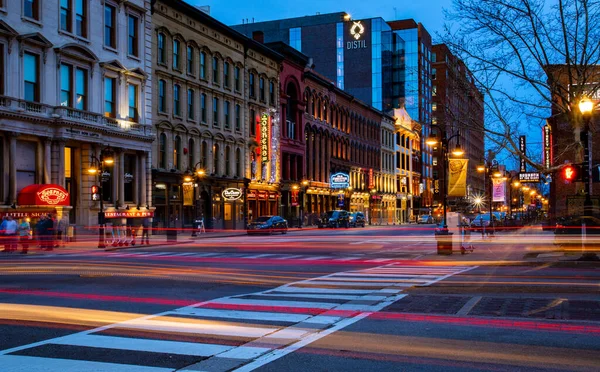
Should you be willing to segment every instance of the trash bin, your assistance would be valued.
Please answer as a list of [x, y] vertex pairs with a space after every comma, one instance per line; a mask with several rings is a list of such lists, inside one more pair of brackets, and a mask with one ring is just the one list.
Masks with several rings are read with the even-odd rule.
[[175, 228], [167, 228], [166, 233], [168, 242], [176, 242], [177, 240], [177, 229]]
[[452, 237], [453, 233], [448, 231], [447, 229], [443, 229], [436, 232], [435, 235], [437, 243], [437, 255], [452, 255], [453, 246], [453, 242]]

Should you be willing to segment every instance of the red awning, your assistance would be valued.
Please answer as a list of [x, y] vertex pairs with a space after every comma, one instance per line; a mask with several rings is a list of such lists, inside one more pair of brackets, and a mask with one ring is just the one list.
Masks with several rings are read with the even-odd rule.
[[17, 198], [17, 204], [20, 206], [70, 206], [70, 194], [62, 187], [55, 184], [33, 184], [35, 185], [30, 185], [22, 189]]

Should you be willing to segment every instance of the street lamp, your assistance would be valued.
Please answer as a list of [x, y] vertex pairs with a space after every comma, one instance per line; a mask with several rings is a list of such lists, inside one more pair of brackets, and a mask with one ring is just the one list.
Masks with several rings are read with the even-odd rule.
[[[201, 167], [203, 162], [198, 162], [192, 167], [194, 168], [189, 169], [184, 173], [183, 177], [183, 181], [187, 183], [194, 181], [197, 176], [199, 178], [205, 176], [205, 170]], [[195, 219], [199, 218], [198, 217], [198, 197], [196, 196], [196, 192], [194, 192], [194, 209]], [[197, 227], [193, 229], [192, 237], [197, 236], [197, 232], [198, 228]]]
[[98, 239], [98, 249], [106, 249], [105, 238], [105, 216], [103, 202], [103, 197], [102, 176], [105, 165], [109, 166], [114, 164], [114, 154], [110, 147], [106, 147], [100, 151], [99, 158], [92, 154], [91, 155], [90, 167], [88, 169], [88, 174], [98, 176], [98, 190], [100, 205], [100, 211], [98, 215], [99, 230]]
[[[455, 156], [462, 156], [465, 152], [460, 144], [460, 134], [457, 133], [447, 138], [445, 130], [444, 130], [439, 141], [436, 136], [431, 135], [427, 137], [426, 144], [430, 146], [434, 146], [439, 143], [441, 145], [442, 155], [444, 161], [443, 166], [443, 182], [442, 186], [443, 198], [443, 230], [447, 231], [448, 227], [447, 222], [447, 172], [449, 165], [448, 144], [452, 139], [457, 138], [457, 144], [451, 153]], [[439, 130], [439, 127], [433, 127], [436, 128]]]
[[[584, 129], [581, 134], [581, 141], [583, 142], [584, 152], [584, 157], [582, 166], [583, 170], [583, 178], [585, 190], [584, 211], [584, 220], [582, 226], [582, 230], [584, 245], [587, 239], [587, 222], [592, 215], [592, 203], [591, 196], [592, 170], [591, 165], [592, 163], [590, 147], [591, 138], [590, 131], [590, 123], [595, 104], [589, 98], [585, 97], [580, 100], [578, 106], [584, 120]], [[596, 255], [593, 253], [588, 256], [598, 259]]]

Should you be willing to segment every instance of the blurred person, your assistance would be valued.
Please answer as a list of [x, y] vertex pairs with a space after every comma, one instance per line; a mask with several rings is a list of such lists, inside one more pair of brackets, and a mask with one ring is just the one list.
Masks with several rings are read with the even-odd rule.
[[142, 232], [141, 243], [143, 246], [144, 242], [144, 238], [147, 245], [149, 245], [149, 236], [150, 222], [150, 218], [147, 217], [142, 220]]
[[41, 215], [38, 220], [35, 224], [34, 228], [35, 232], [35, 237], [37, 246], [41, 249], [43, 249], [44, 242], [44, 235], [43, 230], [46, 217], [45, 215]]
[[15, 222], [12, 216], [8, 216], [6, 220], [6, 224], [5, 226], [4, 233], [6, 240], [5, 248], [4, 251], [10, 252], [18, 250], [17, 249], [18, 240], [17, 235], [18, 225], [16, 221]]
[[58, 222], [56, 217], [57, 216], [52, 214], [48, 214], [49, 220], [51, 221], [50, 230], [49, 237], [50, 235], [50, 248], [54, 248], [58, 247], [57, 240], [58, 226]]
[[30, 242], [31, 237], [30, 233], [31, 229], [30, 223], [29, 223], [28, 219], [22, 219], [18, 227], [18, 229], [19, 241], [22, 246], [22, 249], [21, 254], [27, 254]]
[[65, 239], [68, 226], [68, 221], [66, 216], [64, 216], [58, 221], [57, 228], [56, 236], [57, 238], [57, 246], [62, 247], [64, 247], [64, 239]]

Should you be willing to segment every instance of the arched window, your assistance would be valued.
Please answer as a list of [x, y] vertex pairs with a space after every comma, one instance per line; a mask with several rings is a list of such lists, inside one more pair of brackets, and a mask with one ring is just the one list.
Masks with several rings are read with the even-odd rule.
[[177, 84], [175, 84], [173, 90], [173, 114], [177, 116], [181, 116], [181, 111], [180, 90], [180, 86]]
[[159, 97], [158, 102], [158, 108], [159, 112], [166, 112], [166, 84], [165, 80], [160, 79], [162, 80], [159, 80], [159, 86], [158, 93]]
[[236, 173], [235, 171], [235, 176], [240, 177], [242, 177], [243, 173], [242, 164], [241, 150], [238, 148], [236, 149], [235, 162], [235, 167]]
[[205, 169], [207, 165], [208, 157], [208, 146], [206, 141], [202, 141], [201, 148], [201, 166]]
[[225, 175], [228, 177], [232, 176], [231, 175], [231, 161], [230, 146], [226, 146], [225, 151]]
[[176, 69], [180, 69], [180, 59], [181, 53], [180, 46], [181, 48], [180, 41], [176, 39], [175, 39], [173, 41], [173, 68]]
[[161, 133], [160, 135], [159, 142], [159, 163], [158, 167], [164, 169], [167, 167], [167, 161], [166, 156], [167, 152], [166, 147], [167, 137], [165, 133]]
[[173, 153], [173, 157], [174, 165], [176, 169], [181, 170], [181, 141], [181, 137], [178, 135], [176, 135], [174, 141]]
[[158, 36], [158, 43], [157, 41], [158, 49], [158, 63], [165, 64], [166, 64], [166, 55], [165, 40], [165, 36], [163, 33], [159, 33]]
[[216, 174], [214, 175], [218, 174], [219, 168], [219, 146], [218, 144], [214, 144], [213, 147], [213, 168], [212, 173]]
[[195, 146], [194, 139], [192, 138], [190, 138], [188, 142], [188, 167], [189, 169], [193, 169], [194, 165], [195, 165], [194, 160]]
[[193, 46], [189, 45], [187, 47], [187, 51], [186, 55], [187, 59], [187, 67], [186, 69], [188, 74], [193, 74], [194, 70], [194, 50]]

